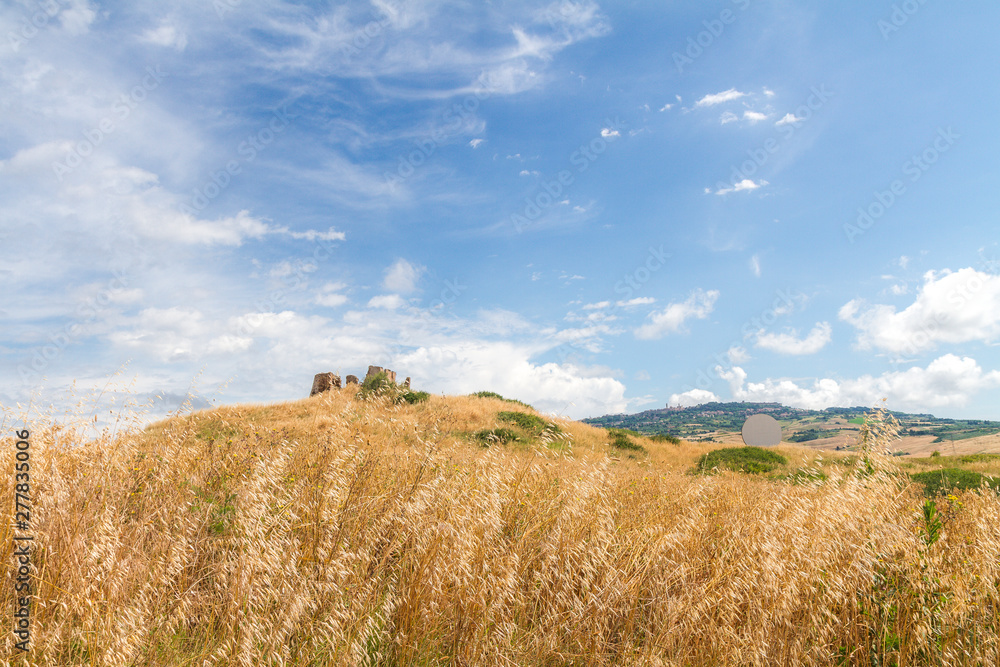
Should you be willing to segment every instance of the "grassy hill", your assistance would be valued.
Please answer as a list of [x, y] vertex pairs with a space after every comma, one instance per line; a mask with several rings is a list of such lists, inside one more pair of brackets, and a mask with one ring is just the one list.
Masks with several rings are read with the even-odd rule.
[[[925, 492], [990, 481], [998, 461], [935, 458], [913, 470], [937, 475], [923, 484], [913, 483], [896, 459], [878, 455], [888, 440], [876, 419], [866, 449], [843, 457], [789, 445], [756, 452], [603, 429], [543, 415], [500, 396], [363, 396], [353, 387], [286, 404], [229, 406], [190, 414], [82, 444], [73, 429], [32, 424], [33, 665], [781, 665], [996, 664], [1000, 632], [1000, 503], [994, 491], [979, 488], [926, 498]], [[0, 643], [0, 660], [23, 664], [8, 632]], [[6, 563], [12, 563], [11, 521], [0, 528]], [[4, 471], [15, 467], [13, 442], [5, 440], [0, 458]], [[14, 608], [12, 578], [0, 589], [0, 606]], [[12, 483], [0, 489], [3, 507], [14, 507]]]

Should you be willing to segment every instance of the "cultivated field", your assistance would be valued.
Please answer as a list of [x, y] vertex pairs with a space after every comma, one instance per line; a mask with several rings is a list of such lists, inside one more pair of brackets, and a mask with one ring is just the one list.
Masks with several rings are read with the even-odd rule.
[[[32, 422], [32, 532], [35, 537], [32, 648], [25, 658], [6, 632], [0, 644], [2, 664], [80, 665], [1000, 665], [1000, 500], [988, 488], [961, 492], [929, 502], [885, 450], [892, 426], [874, 419], [863, 450], [848, 457], [796, 447], [775, 448], [788, 461], [768, 474], [690, 474], [698, 459], [720, 444], [659, 442], [564, 420], [541, 419], [527, 406], [496, 398], [432, 396], [414, 404], [360, 396], [351, 388], [281, 405], [223, 407], [100, 438], [81, 446], [72, 428], [54, 429]], [[11, 568], [0, 588], [1, 608], [14, 608]], [[2, 470], [14, 471], [14, 447], [8, 439], [0, 451]], [[5, 562], [11, 563], [11, 522], [1, 528]], [[0, 489], [0, 503], [14, 508], [11, 483]], [[980, 472], [996, 472], [996, 462], [981, 461]]]

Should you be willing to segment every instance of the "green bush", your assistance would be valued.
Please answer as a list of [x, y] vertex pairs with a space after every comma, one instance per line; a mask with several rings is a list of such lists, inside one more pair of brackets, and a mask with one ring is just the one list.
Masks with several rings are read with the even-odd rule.
[[700, 457], [695, 466], [695, 473], [710, 473], [714, 468], [724, 469], [753, 474], [766, 473], [775, 470], [778, 466], [787, 464], [787, 460], [784, 456], [765, 448], [748, 446], [740, 448], [725, 448], [712, 451]]
[[635, 442], [630, 436], [636, 436], [641, 435], [636, 432], [625, 429], [616, 429], [612, 428], [608, 430], [610, 440], [609, 445], [620, 450], [639, 451], [646, 452], [646, 449], [641, 445]]
[[518, 436], [513, 430], [506, 428], [496, 428], [492, 429], [487, 429], [479, 431], [475, 434], [475, 438], [485, 447], [495, 444], [505, 444], [519, 440]]
[[648, 436], [651, 441], [658, 442], [667, 442], [675, 445], [679, 445], [682, 441], [677, 437], [672, 435], [666, 434], [655, 434]]
[[955, 489], [964, 490], [979, 488], [985, 480], [990, 487], [1000, 491], [1000, 479], [990, 478], [980, 473], [957, 468], [946, 468], [911, 475], [912, 481], [922, 484], [926, 495], [931, 496], [947, 493]]
[[359, 392], [360, 397], [366, 399], [375, 396], [382, 396], [387, 398], [394, 403], [400, 403], [403, 399], [403, 392], [401, 387], [392, 381], [384, 371], [365, 378], [362, 383]]
[[408, 390], [402, 394], [402, 398], [406, 403], [414, 404], [424, 402], [428, 400], [430, 396], [429, 392], [421, 391], [410, 391]]
[[485, 398], [492, 398], [512, 403], [533, 409], [533, 407], [519, 400], [506, 398], [496, 392], [488, 391], [479, 391], [470, 395], [474, 397]]

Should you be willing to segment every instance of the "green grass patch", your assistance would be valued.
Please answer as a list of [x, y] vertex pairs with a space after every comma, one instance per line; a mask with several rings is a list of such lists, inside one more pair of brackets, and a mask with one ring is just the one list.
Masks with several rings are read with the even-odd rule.
[[535, 409], [531, 405], [515, 399], [506, 398], [496, 392], [488, 391], [479, 391], [470, 395], [474, 397], [485, 398], [492, 398], [508, 402], [526, 407], [531, 409]]
[[748, 446], [740, 448], [725, 448], [712, 451], [700, 457], [695, 466], [694, 473], [708, 473], [717, 468], [752, 474], [769, 473], [788, 462], [785, 457], [769, 449]]
[[547, 426], [547, 422], [536, 415], [514, 411], [503, 411], [496, 414], [496, 419], [501, 422], [513, 424], [527, 431], [542, 431]]
[[680, 438], [672, 435], [658, 433], [647, 436], [651, 441], [656, 442], [665, 442], [676, 445], [679, 445], [681, 442]]
[[859, 425], [863, 425], [864, 423], [864, 418], [863, 416], [859, 416], [848, 420], [848, 423], [853, 424]]
[[794, 473], [789, 475], [784, 479], [793, 484], [807, 484], [816, 482], [825, 481], [829, 478], [823, 471], [815, 470], [799, 469]]
[[482, 446], [487, 447], [497, 444], [503, 445], [520, 440], [517, 433], [512, 429], [500, 427], [502, 428], [487, 429], [481, 430], [475, 433], [475, 438], [479, 441]]
[[925, 494], [931, 496], [945, 494], [953, 490], [964, 490], [980, 488], [984, 481], [992, 488], [1000, 492], [1000, 479], [992, 478], [980, 473], [957, 468], [947, 468], [910, 475], [913, 481], [923, 485]]

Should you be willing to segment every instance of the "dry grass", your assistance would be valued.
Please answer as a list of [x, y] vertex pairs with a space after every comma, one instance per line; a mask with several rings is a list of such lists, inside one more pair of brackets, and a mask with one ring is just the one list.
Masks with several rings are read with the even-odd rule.
[[[827, 480], [796, 484], [731, 473], [696, 478], [685, 473], [710, 445], [641, 442], [650, 454], [630, 458], [608, 448], [605, 431], [559, 419], [560, 439], [481, 448], [469, 434], [498, 426], [496, 412], [522, 408], [494, 399], [435, 397], [416, 405], [362, 401], [347, 389], [284, 405], [224, 407], [76, 445], [73, 431], [32, 423], [36, 599], [30, 663], [15, 655], [9, 633], [0, 642], [2, 664], [85, 665], [988, 665], [1000, 664], [1000, 503], [994, 493], [970, 492], [939, 501], [942, 536], [928, 546], [919, 493], [875, 447], [856, 467], [817, 460], [810, 451], [782, 448], [795, 466], [821, 468]], [[2, 470], [13, 470], [13, 446], [6, 440], [0, 453]], [[2, 608], [13, 608], [11, 580], [0, 589]], [[11, 484], [0, 490], [3, 507], [13, 507]], [[10, 563], [10, 536], [3, 536], [6, 562]], [[872, 445], [892, 434], [874, 430]]]

